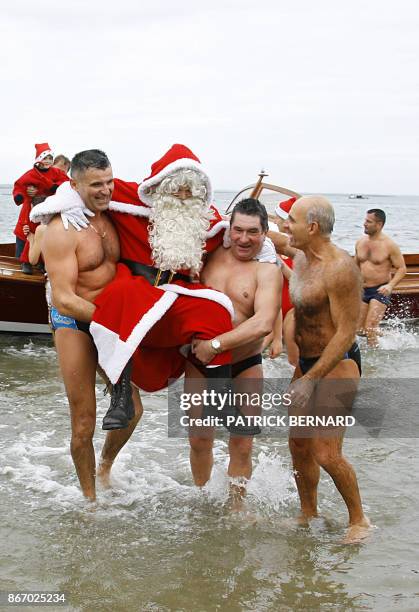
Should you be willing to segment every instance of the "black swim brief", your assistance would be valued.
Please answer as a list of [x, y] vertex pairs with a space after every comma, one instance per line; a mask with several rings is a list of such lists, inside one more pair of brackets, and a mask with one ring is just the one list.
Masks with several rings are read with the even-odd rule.
[[[356, 364], [358, 368], [360, 376], [362, 375], [361, 355], [358, 343], [354, 342], [350, 349], [344, 355], [343, 359], [352, 359]], [[314, 365], [320, 358], [320, 356], [315, 357], [311, 357], [307, 358], [301, 357], [299, 359], [299, 365], [303, 375], [307, 373]]]
[[257, 354], [239, 361], [232, 364], [232, 377], [233, 379], [239, 376], [240, 374], [254, 366], [262, 364], [262, 357], [261, 353]]
[[[192, 355], [188, 355], [188, 360], [207, 378], [209, 390], [213, 389], [224, 394], [234, 393], [234, 386], [229, 381], [229, 377], [225, 370], [231, 366], [231, 379], [237, 378], [241, 373], [254, 366], [262, 363], [262, 356], [260, 353], [244, 359], [229, 366], [220, 366], [216, 368], [207, 368]], [[231, 434], [249, 436], [260, 434], [261, 430], [259, 426], [251, 423], [252, 417], [248, 421], [241, 411], [233, 405], [227, 400], [222, 410], [218, 410], [218, 406], [212, 406], [204, 405], [203, 410], [202, 417], [220, 417], [226, 423], [227, 417], [233, 417], [237, 420], [231, 424], [224, 424], [226, 428]], [[250, 378], [248, 384], [252, 384]]]
[[378, 292], [378, 290], [382, 285], [378, 285], [373, 287], [364, 287], [362, 301], [368, 304], [373, 299], [388, 306], [390, 305], [391, 301], [390, 296], [385, 296]]

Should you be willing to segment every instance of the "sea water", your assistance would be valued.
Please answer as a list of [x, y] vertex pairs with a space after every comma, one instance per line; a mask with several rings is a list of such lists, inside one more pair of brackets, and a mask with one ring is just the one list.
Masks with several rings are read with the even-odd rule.
[[[236, 515], [228, 511], [227, 440], [222, 436], [215, 443], [215, 464], [212, 479], [202, 491], [193, 486], [189, 466], [187, 440], [167, 437], [167, 393], [143, 394], [144, 417], [114, 465], [112, 490], [99, 490], [97, 512], [89, 512], [82, 497], [69, 452], [70, 431], [67, 401], [51, 339], [45, 336], [16, 336], [0, 333], [0, 498], [2, 507], [0, 577], [0, 590], [23, 591], [65, 591], [69, 610], [131, 611], [210, 611], [379, 610], [419, 610], [419, 505], [417, 479], [418, 466], [417, 431], [407, 432], [412, 436], [347, 438], [344, 451], [356, 469], [365, 509], [374, 526], [370, 539], [362, 545], [342, 546], [347, 518], [346, 509], [330, 478], [323, 472], [318, 490], [321, 516], [305, 528], [288, 524], [299, 508], [286, 438], [262, 435], [254, 442], [254, 470], [246, 502], [248, 514]], [[380, 196], [354, 202], [345, 195], [331, 195], [337, 214], [336, 240], [349, 251], [361, 233], [365, 208], [382, 207], [388, 214], [387, 232], [396, 239], [404, 252], [418, 252], [417, 198]], [[419, 339], [417, 322], [393, 321], [386, 325], [377, 351], [361, 346], [365, 378], [397, 381], [418, 378]], [[5, 188], [1, 197], [0, 241], [9, 241], [17, 212], [10, 200], [10, 188]], [[98, 413], [94, 445], [98, 457], [105, 435], [100, 426], [109, 401], [97, 380]], [[293, 373], [283, 354], [276, 361], [264, 360], [265, 376], [287, 378]], [[216, 199], [221, 208], [225, 208], [232, 194], [217, 192]]]

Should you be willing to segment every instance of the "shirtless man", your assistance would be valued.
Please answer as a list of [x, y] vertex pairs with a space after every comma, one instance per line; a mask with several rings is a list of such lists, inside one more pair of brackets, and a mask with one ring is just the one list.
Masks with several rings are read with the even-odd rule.
[[[78, 232], [72, 227], [65, 230], [59, 214], [50, 222], [43, 237], [42, 250], [52, 290], [51, 322], [61, 370], [70, 406], [72, 434], [71, 443], [71, 452], [84, 497], [95, 501], [95, 455], [92, 441], [96, 420], [96, 407], [95, 386], [97, 363], [97, 353], [88, 327], [95, 309], [94, 299], [114, 277], [119, 256], [119, 238], [106, 213], [112, 195], [113, 185], [113, 175], [109, 160], [103, 152], [96, 150], [79, 152], [72, 160], [71, 186], [81, 197], [85, 205], [93, 214], [90, 225]], [[142, 408], [138, 391], [133, 392], [135, 414], [125, 429], [108, 432], [102, 453], [98, 475], [108, 485], [110, 471], [113, 461], [130, 436], [142, 414]]]
[[[391, 294], [395, 287], [406, 274], [406, 268], [403, 256], [397, 244], [386, 235], [382, 231], [386, 218], [385, 212], [380, 209], [371, 209], [367, 211], [364, 223], [364, 231], [366, 235], [357, 241], [355, 249], [355, 260], [361, 271], [364, 286], [359, 325], [360, 332], [367, 335], [368, 345], [373, 347], [377, 346], [377, 331], [380, 323], [390, 302]], [[396, 269], [393, 277], [391, 277], [392, 266]]]
[[[202, 282], [227, 294], [233, 302], [235, 313], [235, 329], [210, 340], [194, 340], [193, 351], [197, 359], [204, 364], [208, 363], [216, 353], [228, 350], [233, 350], [232, 376], [234, 380], [234, 392], [243, 392], [243, 388], [250, 379], [252, 387], [249, 393], [260, 392], [263, 376], [261, 351], [264, 337], [270, 333], [280, 308], [282, 276], [277, 266], [269, 263], [260, 263], [254, 259], [262, 247], [268, 228], [267, 211], [256, 199], [247, 199], [237, 203], [231, 215], [230, 226], [231, 247], [226, 249], [222, 245], [209, 257], [201, 275]], [[232, 429], [229, 444], [230, 460], [228, 470], [229, 477], [237, 479], [250, 479], [252, 471], [251, 455], [254, 433], [258, 433], [258, 428], [249, 428], [241, 431]], [[213, 436], [201, 437], [195, 435], [190, 437], [191, 452], [190, 457], [193, 476], [196, 484], [202, 486], [209, 480], [213, 463], [212, 449], [213, 445]], [[195, 366], [188, 364], [190, 376], [196, 377], [200, 375]]]
[[[361, 282], [358, 269], [348, 254], [334, 245], [329, 238], [334, 226], [334, 209], [326, 198], [318, 196], [306, 196], [296, 201], [284, 226], [290, 235], [290, 245], [300, 250], [294, 258], [294, 271], [291, 280], [291, 296], [295, 306], [296, 340], [300, 353], [299, 362], [296, 368], [290, 390], [293, 394], [292, 411], [306, 410], [309, 400], [314, 411], [323, 409], [328, 397], [321, 393], [320, 379], [335, 379], [334, 384], [344, 385], [349, 409], [352, 404], [361, 371], [359, 347], [354, 342], [360, 307]], [[352, 467], [342, 454], [343, 431], [327, 432], [316, 430], [310, 432], [310, 437], [300, 437], [298, 432], [291, 430], [289, 442], [301, 505], [302, 522], [317, 516], [317, 491], [321, 466], [331, 476], [347, 507], [349, 515], [349, 529], [345, 539], [346, 543], [358, 541], [366, 536], [370, 524], [363, 512], [356, 476]]]

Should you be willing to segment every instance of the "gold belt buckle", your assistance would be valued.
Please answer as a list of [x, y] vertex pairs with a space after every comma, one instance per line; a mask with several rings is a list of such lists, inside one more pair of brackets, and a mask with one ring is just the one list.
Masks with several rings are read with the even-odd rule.
[[162, 272], [162, 271], [163, 270], [159, 269], [155, 279], [154, 285], [156, 288], [159, 284]]

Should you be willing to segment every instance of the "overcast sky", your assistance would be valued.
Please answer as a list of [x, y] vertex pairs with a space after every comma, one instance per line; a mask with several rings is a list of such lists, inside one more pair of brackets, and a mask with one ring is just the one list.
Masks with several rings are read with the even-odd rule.
[[216, 189], [237, 188], [252, 182], [263, 165], [274, 182], [303, 192], [418, 193], [419, 159], [419, 3], [415, 0], [272, 0], [152, 1], [120, 0], [106, 5], [104, 0], [40, 0], [14, 0], [3, 7], [0, 29], [1, 109], [0, 182], [11, 183], [33, 164], [35, 142], [48, 141], [55, 152], [70, 155], [87, 148], [101, 148], [109, 154], [116, 176], [129, 180], [140, 180], [149, 174], [149, 166], [174, 142], [188, 145], [208, 168]]

